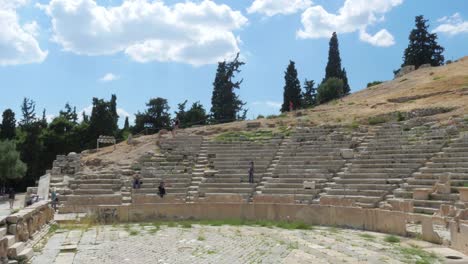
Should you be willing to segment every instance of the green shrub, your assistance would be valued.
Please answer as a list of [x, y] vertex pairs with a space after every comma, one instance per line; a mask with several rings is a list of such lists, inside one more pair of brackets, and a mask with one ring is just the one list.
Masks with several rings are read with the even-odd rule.
[[262, 115], [259, 115], [258, 114], [257, 119], [263, 119], [266, 118]]
[[400, 241], [401, 240], [397, 237], [393, 235], [389, 235], [385, 237], [384, 240], [385, 242], [392, 243], [399, 243]]
[[337, 78], [329, 78], [329, 79], [320, 85], [317, 90], [317, 101], [321, 104], [341, 97], [343, 93], [343, 87], [344, 85], [342, 80]]
[[367, 84], [367, 88], [378, 85], [384, 82], [380, 81], [374, 81], [372, 82], [371, 82]]
[[374, 125], [381, 124], [387, 122], [386, 118], [385, 118], [381, 116], [376, 116], [372, 117], [369, 117], [368, 120], [369, 125]]
[[400, 112], [398, 110], [397, 115], [397, 121], [404, 121], [405, 120], [405, 116]]
[[269, 115], [265, 118], [270, 119], [274, 119], [279, 117], [276, 115]]

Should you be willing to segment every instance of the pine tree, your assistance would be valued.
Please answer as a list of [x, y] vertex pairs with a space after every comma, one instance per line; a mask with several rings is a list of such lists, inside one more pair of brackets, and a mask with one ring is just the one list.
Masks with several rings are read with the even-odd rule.
[[22, 126], [31, 124], [32, 123], [36, 121], [35, 108], [35, 102], [32, 100], [28, 98], [24, 98], [21, 106], [22, 116], [23, 116], [21, 121], [20, 122], [20, 123]]
[[337, 35], [334, 31], [330, 40], [329, 44], [329, 48], [328, 63], [327, 62], [325, 77], [322, 83], [326, 81], [331, 78], [337, 78], [343, 80], [343, 88], [342, 95], [346, 95], [350, 93], [351, 89], [348, 82], [347, 73], [345, 69], [341, 67], [341, 61], [339, 49], [339, 45]]
[[417, 68], [424, 64], [429, 64], [432, 66], [439, 66], [444, 64], [444, 56], [441, 54], [444, 52], [444, 48], [437, 43], [437, 34], [428, 32], [429, 25], [427, 24], [428, 20], [424, 19], [422, 15], [415, 17], [415, 24], [416, 28], [412, 30], [409, 36], [409, 46], [405, 49], [404, 54], [402, 67], [408, 65], [413, 65]]
[[305, 79], [304, 84], [304, 91], [302, 95], [303, 99], [303, 104], [302, 104], [304, 108], [308, 108], [314, 106], [316, 103], [316, 93], [315, 82], [312, 80], [308, 81], [310, 80]]
[[330, 78], [337, 78], [342, 79], [342, 71], [340, 54], [339, 49], [339, 45], [337, 36], [336, 32], [333, 32], [332, 36], [329, 42], [329, 47], [328, 62], [326, 67], [325, 80], [327, 80]]
[[129, 120], [128, 116], [126, 116], [124, 124], [124, 126], [123, 130], [128, 131], [130, 129]]
[[170, 128], [170, 117], [169, 110], [170, 108], [166, 99], [158, 97], [159, 98], [153, 98], [146, 104], [147, 108], [143, 114], [139, 112], [136, 114], [135, 123], [133, 130], [134, 133], [139, 133], [145, 129], [151, 129], [152, 132], [156, 133], [162, 129], [166, 129]]
[[[218, 63], [218, 67], [214, 83], [213, 84], [214, 87], [211, 100], [212, 104], [211, 110], [213, 122], [218, 123], [223, 123], [235, 121], [237, 119], [241, 119], [245, 115], [245, 111], [243, 109], [244, 104], [235, 93], [235, 89], [240, 89], [240, 86], [243, 80], [233, 82], [235, 75], [241, 72], [240, 67], [246, 63], [239, 61], [239, 54], [237, 54], [236, 58], [230, 62], [223, 61]], [[243, 111], [244, 114], [238, 114]]]
[[91, 115], [89, 123], [89, 130], [88, 139], [89, 147], [93, 147], [97, 138], [102, 135], [109, 136], [115, 136], [116, 131], [115, 126], [115, 116], [113, 110], [112, 112], [111, 103], [102, 99], [93, 98], [93, 106]]
[[118, 121], [119, 117], [117, 113], [117, 98], [115, 94], [112, 94], [110, 104], [110, 109], [111, 113], [113, 116], [114, 120], [112, 128], [115, 131], [117, 131], [118, 127]]
[[77, 124], [78, 119], [76, 111], [76, 107], [74, 107], [72, 108], [68, 102], [65, 104], [65, 108], [62, 112], [62, 109], [59, 113], [59, 116], [63, 117], [70, 122], [74, 123], [72, 124]]
[[0, 139], [3, 140], [12, 140], [15, 138], [16, 134], [16, 125], [15, 114], [11, 109], [7, 109], [3, 112], [2, 117], [2, 121], [0, 133]]
[[301, 86], [297, 76], [297, 71], [295, 67], [295, 62], [291, 61], [290, 62], [285, 73], [285, 83], [283, 97], [283, 103], [281, 108], [281, 112], [285, 112], [290, 111], [290, 103], [294, 104], [293, 105], [294, 109], [300, 109], [301, 107], [302, 96], [301, 91]]

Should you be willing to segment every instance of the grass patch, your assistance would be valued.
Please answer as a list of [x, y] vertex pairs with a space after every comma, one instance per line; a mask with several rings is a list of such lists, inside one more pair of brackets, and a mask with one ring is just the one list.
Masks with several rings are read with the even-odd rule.
[[352, 102], [349, 102], [348, 105], [354, 105], [356, 103]]
[[378, 85], [384, 82], [380, 81], [374, 81], [372, 82], [371, 82], [367, 84], [367, 88]]
[[158, 232], [160, 229], [159, 225], [158, 227], [154, 227], [148, 231], [150, 234], [154, 234]]
[[55, 223], [53, 224], [51, 224], [49, 230], [48, 229], [48, 234], [52, 234], [54, 233], [59, 229], [59, 225]]
[[364, 233], [366, 234], [359, 234], [359, 236], [365, 239], [366, 240], [367, 240], [371, 241], [375, 239], [375, 236], [368, 234]]
[[376, 116], [372, 117], [369, 117], [368, 120], [369, 125], [374, 125], [381, 124], [387, 122], [387, 119], [385, 117], [381, 116]]
[[276, 132], [268, 130], [260, 130], [256, 131], [251, 131], [253, 132], [245, 131], [236, 131], [226, 132], [221, 134], [216, 137], [215, 137], [214, 141], [224, 142], [243, 141], [255, 141], [268, 140], [273, 138], [274, 137], [280, 137], [285, 136], [286, 131], [283, 133], [282, 131], [278, 132]]
[[385, 242], [392, 243], [398, 243], [400, 242], [400, 238], [397, 237], [393, 235], [389, 235], [385, 237], [384, 240]]
[[139, 234], [139, 231], [137, 230], [130, 230], [129, 235], [131, 236], [135, 236]]
[[443, 76], [437, 76], [433, 78], [434, 81], [439, 80], [445, 77]]
[[439, 256], [433, 252], [429, 252], [425, 251], [418, 247], [414, 245], [410, 245], [410, 247], [399, 247], [398, 250], [401, 255], [402, 255], [404, 260], [410, 262], [408, 263], [424, 264], [428, 264], [437, 263], [441, 260]]
[[400, 79], [400, 83], [405, 81], [409, 79], [405, 78], [401, 80]]
[[226, 225], [231, 226], [256, 226], [273, 228], [274, 227], [291, 230], [312, 230], [314, 226], [301, 222], [272, 221], [262, 220], [252, 221], [237, 219], [228, 219], [224, 220], [202, 220], [194, 221], [190, 220], [173, 222], [154, 222], [153, 226], [159, 227], [160, 226], [165, 225], [169, 227], [175, 227], [179, 226], [183, 228], [191, 228], [195, 224], [199, 225], [212, 226], [222, 226]]
[[206, 237], [204, 235], [200, 234], [199, 234], [197, 238], [198, 241], [205, 241], [206, 239]]
[[287, 248], [289, 249], [287, 250], [292, 250], [297, 249], [299, 248], [299, 244], [296, 240], [296, 242], [291, 242], [289, 243]]

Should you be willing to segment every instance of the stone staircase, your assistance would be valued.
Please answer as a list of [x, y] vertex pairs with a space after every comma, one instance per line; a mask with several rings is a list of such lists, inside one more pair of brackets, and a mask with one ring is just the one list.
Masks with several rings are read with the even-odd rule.
[[422, 127], [410, 129], [404, 129], [401, 124], [386, 124], [379, 128], [374, 138], [373, 138], [359, 150], [362, 152], [350, 163], [344, 171], [339, 173], [325, 195], [325, 199], [340, 199], [349, 201], [356, 206], [367, 207], [378, 207], [381, 201], [392, 198], [392, 192], [407, 180], [409, 176], [426, 162], [433, 154], [439, 150], [443, 143], [442, 139], [433, 139], [427, 137], [428, 131], [427, 127]]
[[214, 202], [220, 202], [249, 201], [257, 185], [248, 183], [248, 170], [250, 166], [250, 161], [253, 161], [255, 170], [254, 177], [254, 182], [259, 183], [263, 175], [274, 158], [282, 139], [278, 137], [273, 139], [257, 141], [216, 142], [216, 141], [207, 142], [206, 148], [209, 165], [209, 169], [204, 172], [205, 179], [199, 184], [199, 197], [198, 201], [203, 202], [213, 201]]
[[209, 140], [204, 139], [200, 147], [199, 153], [198, 153], [194, 167], [192, 171], [192, 177], [189, 189], [188, 188], [186, 201], [191, 202], [195, 201], [198, 197], [199, 189], [200, 185], [205, 178], [205, 172], [208, 168], [208, 148]]
[[[137, 203], [145, 203], [169, 201], [174, 201], [181, 202], [185, 201], [189, 189], [191, 185], [192, 177], [192, 171], [196, 161], [196, 157], [200, 150], [202, 140], [202, 136], [196, 136], [180, 133], [174, 138], [165, 138], [160, 141], [160, 149], [161, 153], [148, 153], [143, 159], [142, 164], [141, 175], [143, 184], [140, 189], [132, 189], [132, 202]], [[158, 195], [158, 186], [163, 180], [166, 184], [166, 191], [167, 195], [162, 200]]]
[[97, 171], [81, 171], [75, 174], [75, 178], [70, 181], [70, 189], [72, 190], [72, 194], [67, 196], [65, 204], [67, 206], [74, 206], [94, 204], [107, 205], [118, 205], [122, 204], [122, 196], [121, 192], [122, 184], [122, 175], [120, 170], [99, 170]]
[[[406, 185], [394, 192], [396, 198], [413, 200], [414, 210], [417, 213], [421, 213], [432, 214], [438, 211], [442, 204], [455, 205], [459, 198], [457, 188], [468, 185], [468, 134], [462, 133], [459, 137], [454, 139], [443, 148], [422, 167], [409, 178]], [[423, 200], [414, 197], [414, 189], [432, 189], [435, 184], [444, 176], [450, 176], [450, 191], [446, 193], [442, 193], [436, 192], [430, 193], [427, 199]]]
[[[290, 201], [311, 203], [325, 187], [327, 182], [333, 177], [334, 173], [338, 172], [346, 162], [340, 155], [340, 149], [350, 149], [352, 136], [333, 127], [317, 127], [315, 128], [300, 128], [295, 131], [287, 145], [285, 145], [277, 165], [275, 166], [271, 176], [267, 178], [263, 185], [260, 196], [282, 196]], [[304, 182], [309, 182], [309, 186]]]

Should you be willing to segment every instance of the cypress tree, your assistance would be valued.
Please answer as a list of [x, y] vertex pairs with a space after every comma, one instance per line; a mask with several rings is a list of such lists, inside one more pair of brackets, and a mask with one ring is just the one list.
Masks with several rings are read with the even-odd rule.
[[341, 95], [345, 95], [349, 94], [351, 89], [349, 85], [348, 80], [346, 69], [341, 67], [341, 61], [339, 49], [339, 45], [337, 36], [336, 32], [333, 32], [332, 36], [329, 43], [329, 47], [328, 62], [325, 71], [325, 77], [322, 82], [323, 83], [327, 81], [328, 79], [333, 78], [341, 79], [343, 82], [343, 89]]
[[[213, 90], [211, 102], [212, 102], [211, 113], [213, 122], [218, 123], [224, 123], [233, 121], [244, 118], [246, 114], [246, 110], [242, 109], [245, 103], [239, 99], [238, 95], [235, 93], [235, 89], [240, 89], [240, 86], [243, 80], [237, 81], [233, 81], [236, 75], [241, 72], [240, 67], [246, 63], [239, 61], [239, 54], [237, 54], [236, 58], [230, 62], [223, 61], [218, 63], [217, 71], [213, 85]], [[243, 115], [238, 113], [243, 112]]]
[[437, 43], [437, 34], [428, 32], [429, 26], [426, 19], [421, 15], [415, 17], [415, 24], [416, 28], [411, 31], [409, 37], [409, 46], [405, 49], [403, 58], [404, 62], [403, 61], [402, 67], [408, 65], [413, 65], [417, 68], [424, 64], [429, 64], [432, 66], [438, 66], [443, 65], [444, 61], [444, 56], [441, 54], [444, 52], [444, 48]]
[[21, 121], [20, 122], [20, 123], [22, 126], [31, 124], [32, 123], [36, 121], [35, 106], [35, 102], [32, 100], [28, 98], [24, 98], [21, 107], [22, 114], [23, 116]]
[[125, 119], [124, 126], [123, 130], [124, 130], [128, 131], [130, 127], [129, 122], [128, 115]]
[[297, 76], [297, 71], [295, 67], [295, 62], [291, 60], [285, 72], [285, 83], [283, 97], [283, 103], [281, 108], [281, 112], [286, 112], [290, 110], [290, 103], [294, 104], [293, 105], [294, 109], [300, 109], [301, 107], [302, 96], [301, 91], [301, 86]]
[[337, 78], [342, 79], [342, 74], [341, 61], [339, 49], [339, 45], [337, 36], [336, 32], [333, 32], [332, 36], [329, 42], [329, 47], [328, 62], [326, 67], [325, 80], [327, 80], [330, 78]]
[[316, 93], [315, 82], [312, 80], [308, 81], [310, 80], [305, 79], [304, 84], [304, 91], [302, 96], [303, 98], [303, 107], [306, 108], [314, 106], [316, 103]]
[[16, 125], [15, 114], [11, 109], [7, 109], [3, 112], [2, 117], [2, 121], [0, 135], [0, 139], [5, 140], [11, 140], [15, 138], [16, 134]]

